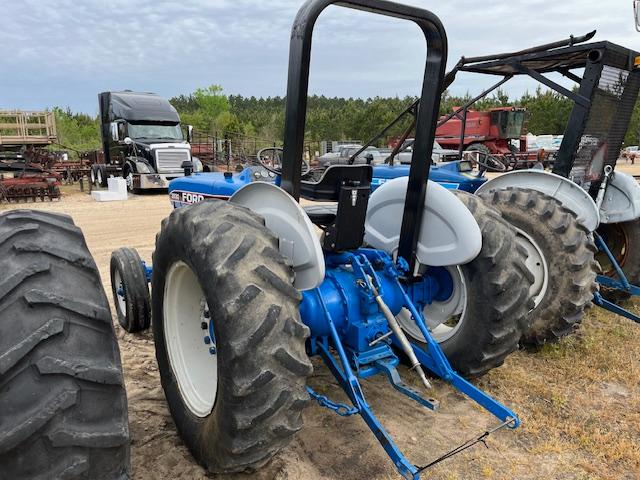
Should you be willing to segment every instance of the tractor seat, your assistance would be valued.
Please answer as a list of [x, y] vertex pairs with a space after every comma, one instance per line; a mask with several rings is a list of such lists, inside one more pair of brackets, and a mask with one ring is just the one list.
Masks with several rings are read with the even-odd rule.
[[301, 196], [309, 200], [337, 202], [339, 199], [340, 189], [342, 185], [348, 184], [366, 187], [370, 186], [373, 174], [373, 168], [369, 165], [333, 165], [328, 167], [317, 182], [305, 181], [301, 181]]
[[318, 226], [323, 227], [330, 225], [335, 221], [337, 213], [337, 203], [332, 204], [320, 205], [309, 205], [302, 208], [308, 216], [312, 223]]

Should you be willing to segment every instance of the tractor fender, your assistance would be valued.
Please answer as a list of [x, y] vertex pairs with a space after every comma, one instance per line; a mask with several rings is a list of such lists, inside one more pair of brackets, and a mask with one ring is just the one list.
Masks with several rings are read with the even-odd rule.
[[288, 193], [271, 183], [255, 182], [243, 186], [230, 197], [229, 202], [243, 206], [263, 217], [265, 221], [265, 226], [273, 232], [279, 239], [279, 251], [288, 260], [294, 271], [295, 275], [293, 286], [299, 290], [310, 290], [320, 285], [324, 279], [325, 273], [325, 267], [324, 258], [320, 242], [314, 226], [307, 215], [298, 203]]
[[519, 170], [506, 173], [490, 180], [483, 184], [476, 192], [477, 194], [489, 192], [493, 190], [501, 190], [511, 187], [535, 190], [550, 196], [561, 202], [563, 206], [575, 213], [579, 222], [590, 231], [594, 231], [598, 226], [600, 219], [598, 209], [594, 201], [585, 190], [575, 183], [564, 177], [540, 170]]
[[626, 222], [640, 218], [640, 186], [634, 177], [623, 172], [615, 171], [608, 182], [603, 201], [600, 207], [600, 219], [602, 223], [608, 224]]
[[[429, 180], [425, 199], [417, 250], [417, 260], [422, 264], [432, 266], [447, 266], [464, 264], [474, 259], [480, 252], [482, 245], [482, 237], [480, 229], [474, 217], [461, 200], [441, 185]], [[375, 248], [383, 250], [394, 255], [398, 248], [408, 182], [408, 177], [401, 177], [386, 182], [376, 189], [369, 200], [365, 225], [365, 243]]]

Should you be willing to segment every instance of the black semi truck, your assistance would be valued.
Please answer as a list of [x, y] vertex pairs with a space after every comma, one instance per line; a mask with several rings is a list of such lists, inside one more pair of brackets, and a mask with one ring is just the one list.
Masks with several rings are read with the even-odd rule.
[[118, 92], [104, 92], [99, 94], [99, 104], [102, 144], [102, 152], [92, 152], [88, 154], [92, 162], [91, 179], [95, 185], [106, 186], [108, 175], [121, 176], [127, 181], [127, 187], [130, 191], [152, 189], [166, 189], [170, 180], [184, 175], [183, 162], [192, 162], [194, 171], [202, 171], [201, 161], [192, 157], [189, 141], [191, 127], [187, 127], [187, 135], [183, 131], [177, 111], [167, 100], [153, 93], [139, 93], [126, 90]]

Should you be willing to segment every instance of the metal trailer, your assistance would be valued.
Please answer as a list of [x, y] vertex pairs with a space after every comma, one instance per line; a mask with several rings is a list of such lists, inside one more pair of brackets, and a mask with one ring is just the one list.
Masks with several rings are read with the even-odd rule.
[[60, 197], [60, 175], [52, 168], [56, 161], [56, 155], [43, 149], [57, 142], [55, 119], [53, 112], [31, 111], [0, 111], [0, 201], [54, 200]]

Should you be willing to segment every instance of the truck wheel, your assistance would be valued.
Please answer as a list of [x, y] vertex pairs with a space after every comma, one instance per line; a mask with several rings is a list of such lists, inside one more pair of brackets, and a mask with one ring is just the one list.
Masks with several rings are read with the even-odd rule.
[[[528, 327], [528, 313], [533, 304], [528, 293], [534, 277], [526, 265], [526, 250], [517, 243], [515, 230], [501, 217], [499, 212], [488, 206], [478, 197], [465, 192], [453, 191], [471, 211], [481, 229], [483, 242], [481, 252], [468, 264], [446, 268], [453, 283], [452, 295], [444, 301], [436, 301], [424, 308], [423, 313], [433, 337], [439, 344], [455, 370], [467, 377], [477, 377], [503, 364], [505, 358], [517, 348], [521, 337]], [[406, 310], [398, 318], [411, 338], [423, 344], [423, 337]]]
[[97, 186], [97, 166], [95, 165], [91, 165], [90, 170], [90, 181], [92, 186]]
[[120, 325], [129, 333], [135, 333], [149, 328], [151, 321], [150, 299], [145, 270], [141, 260], [136, 250], [129, 248], [120, 248], [112, 253], [110, 265], [110, 273], [114, 303]]
[[126, 183], [127, 189], [129, 192], [134, 193], [135, 191], [133, 180], [133, 173], [131, 169], [132, 168], [127, 165], [126, 164], [123, 170], [123, 179], [124, 177]]
[[521, 188], [508, 188], [481, 194], [482, 198], [500, 211], [505, 219], [517, 229], [519, 242], [527, 249], [529, 256], [527, 263], [535, 278], [530, 293], [534, 301], [534, 307], [530, 314], [531, 327], [523, 337], [523, 343], [538, 345], [555, 341], [571, 333], [582, 320], [585, 309], [590, 306], [597, 285], [595, 281], [597, 266], [594, 258], [595, 246], [588, 230], [578, 222], [574, 213], [567, 209], [556, 199], [537, 191]]
[[156, 242], [152, 289], [153, 329], [161, 381], [173, 419], [184, 442], [199, 463], [211, 472], [241, 472], [258, 468], [285, 446], [302, 426], [301, 412], [307, 403], [306, 379], [312, 372], [312, 366], [306, 354], [305, 343], [310, 331], [301, 321], [299, 313], [300, 293], [292, 287], [293, 274], [278, 251], [278, 240], [265, 226], [262, 218], [242, 207], [221, 201], [207, 201], [185, 208], [177, 209], [164, 221]]
[[67, 216], [36, 211], [17, 210], [0, 215], [0, 377], [0, 477], [4, 479], [41, 479], [45, 478], [104, 479], [128, 479], [130, 446], [126, 397], [119, 351], [108, 304], [97, 268], [86, 246], [82, 233]]
[[98, 186], [103, 187], [107, 187], [107, 178], [108, 178], [106, 165], [99, 164], [101, 165], [97, 165], [96, 176], [96, 182]]
[[[601, 224], [597, 231], [600, 234], [631, 284], [636, 285], [640, 282], [640, 245], [637, 244], [640, 239], [640, 218], [632, 221], [612, 224]], [[615, 269], [604, 252], [598, 251], [596, 258], [602, 269], [602, 274], [612, 278], [618, 279]], [[630, 298], [630, 294], [626, 292], [601, 286], [600, 289], [602, 295], [609, 300], [616, 302]]]

